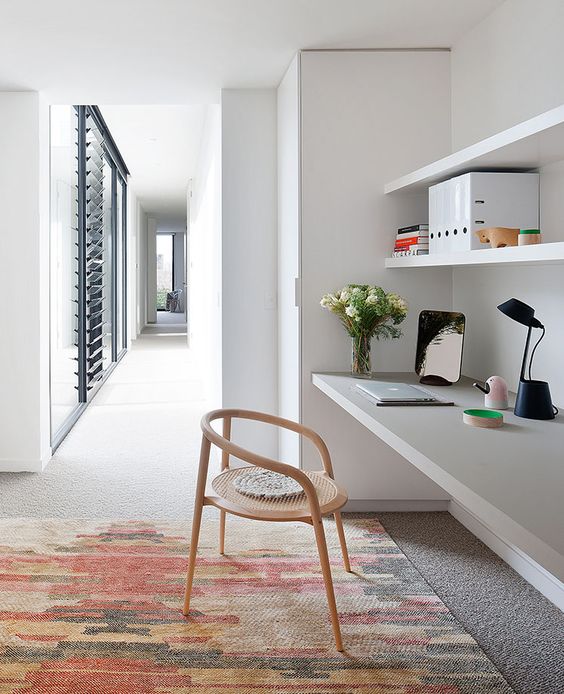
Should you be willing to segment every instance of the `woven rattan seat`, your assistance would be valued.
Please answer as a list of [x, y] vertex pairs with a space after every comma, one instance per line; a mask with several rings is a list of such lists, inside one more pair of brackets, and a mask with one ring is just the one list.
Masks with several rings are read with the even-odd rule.
[[[300, 521], [310, 524], [314, 531], [337, 650], [343, 651], [339, 621], [331, 574], [331, 570], [322, 517], [331, 513], [334, 517], [346, 571], [351, 571], [340, 510], [347, 500], [347, 493], [335, 482], [329, 451], [320, 436], [312, 430], [298, 423], [272, 415], [246, 410], [224, 409], [210, 412], [202, 418], [201, 427], [203, 433], [191, 538], [190, 552], [183, 614], [189, 616], [192, 590], [203, 507], [209, 505], [220, 508], [219, 543], [219, 553], [224, 554], [226, 513], [257, 520], [282, 521]], [[257, 421], [287, 429], [309, 439], [318, 450], [323, 467], [322, 471], [304, 471], [286, 464], [249, 451], [231, 441], [232, 421], [238, 419]], [[257, 497], [244, 494], [234, 487], [234, 481], [249, 472], [249, 467], [230, 468], [231, 457], [255, 467], [291, 478], [303, 491], [293, 496], [274, 498]], [[211, 491], [206, 491], [206, 485], [212, 444], [222, 451], [221, 462], [222, 473], [211, 481]], [[223, 420], [223, 435], [219, 434], [211, 425], [216, 420]]]
[[[309, 501], [304, 493], [287, 498], [271, 499], [258, 498], [243, 494], [234, 487], [234, 480], [239, 476], [248, 471], [248, 467], [228, 469], [212, 480], [211, 486], [216, 495], [206, 495], [211, 504], [223, 509], [228, 501], [226, 510], [233, 512], [233, 504], [246, 510], [248, 514], [239, 513], [238, 515], [247, 515], [254, 518], [260, 517], [265, 519], [272, 520], [271, 514], [284, 514], [284, 520], [299, 520], [310, 516]], [[323, 472], [305, 472], [306, 476], [310, 479], [314, 486], [322, 515], [331, 513], [342, 505], [343, 493], [335, 482]]]

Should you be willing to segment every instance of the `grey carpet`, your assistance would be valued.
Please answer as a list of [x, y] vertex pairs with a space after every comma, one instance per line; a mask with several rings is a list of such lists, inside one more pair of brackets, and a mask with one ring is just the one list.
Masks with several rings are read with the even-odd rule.
[[186, 324], [157, 323], [145, 326], [142, 331], [142, 336], [153, 335], [165, 335], [170, 334], [187, 335], [187, 329]]
[[135, 518], [175, 519], [190, 518], [196, 480], [200, 438], [199, 421], [206, 408], [200, 375], [186, 344], [185, 335], [147, 335], [136, 341], [133, 348], [116, 368], [73, 429], [60, 446], [44, 471], [39, 475], [31, 473], [0, 473], [0, 517]]
[[448, 513], [379, 513], [378, 517], [396, 543], [452, 612], [476, 640], [518, 694], [562, 694], [564, 690], [564, 615]]
[[183, 312], [157, 311], [156, 318], [156, 324], [170, 324], [177, 325], [181, 324], [186, 326], [186, 318]]
[[[17, 517], [177, 519], [190, 521], [196, 478], [200, 437], [199, 418], [206, 407], [202, 389], [201, 376], [188, 351], [185, 337], [177, 335], [156, 336], [150, 332], [137, 341], [58, 450], [43, 474], [0, 473], [0, 517]], [[393, 539], [470, 634], [478, 642], [518, 694], [564, 694], [564, 626], [563, 615], [447, 513], [383, 513], [378, 515]], [[212, 466], [217, 469], [217, 459], [212, 459]]]

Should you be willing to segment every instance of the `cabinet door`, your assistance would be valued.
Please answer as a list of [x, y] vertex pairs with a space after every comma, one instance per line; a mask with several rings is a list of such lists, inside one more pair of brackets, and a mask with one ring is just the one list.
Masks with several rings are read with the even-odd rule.
[[[300, 242], [300, 180], [299, 65], [297, 57], [291, 65], [278, 90], [278, 175], [279, 185], [278, 264], [279, 356], [279, 415], [292, 420], [300, 421]], [[300, 462], [300, 442], [296, 434], [281, 430], [279, 437], [280, 460], [298, 466]]]

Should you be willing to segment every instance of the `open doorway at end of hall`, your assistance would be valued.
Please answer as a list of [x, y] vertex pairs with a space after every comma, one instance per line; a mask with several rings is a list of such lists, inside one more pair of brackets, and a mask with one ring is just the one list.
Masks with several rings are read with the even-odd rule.
[[186, 255], [186, 234], [175, 232], [158, 232], [156, 236], [156, 323], [160, 326], [182, 326], [186, 330], [187, 316]]

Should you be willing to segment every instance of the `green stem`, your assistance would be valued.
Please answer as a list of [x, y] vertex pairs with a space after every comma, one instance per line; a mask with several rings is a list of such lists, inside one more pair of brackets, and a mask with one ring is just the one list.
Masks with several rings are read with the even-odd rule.
[[358, 375], [368, 375], [371, 373], [370, 354], [370, 350], [371, 342], [369, 334], [365, 333], [361, 333], [352, 337], [352, 373]]

